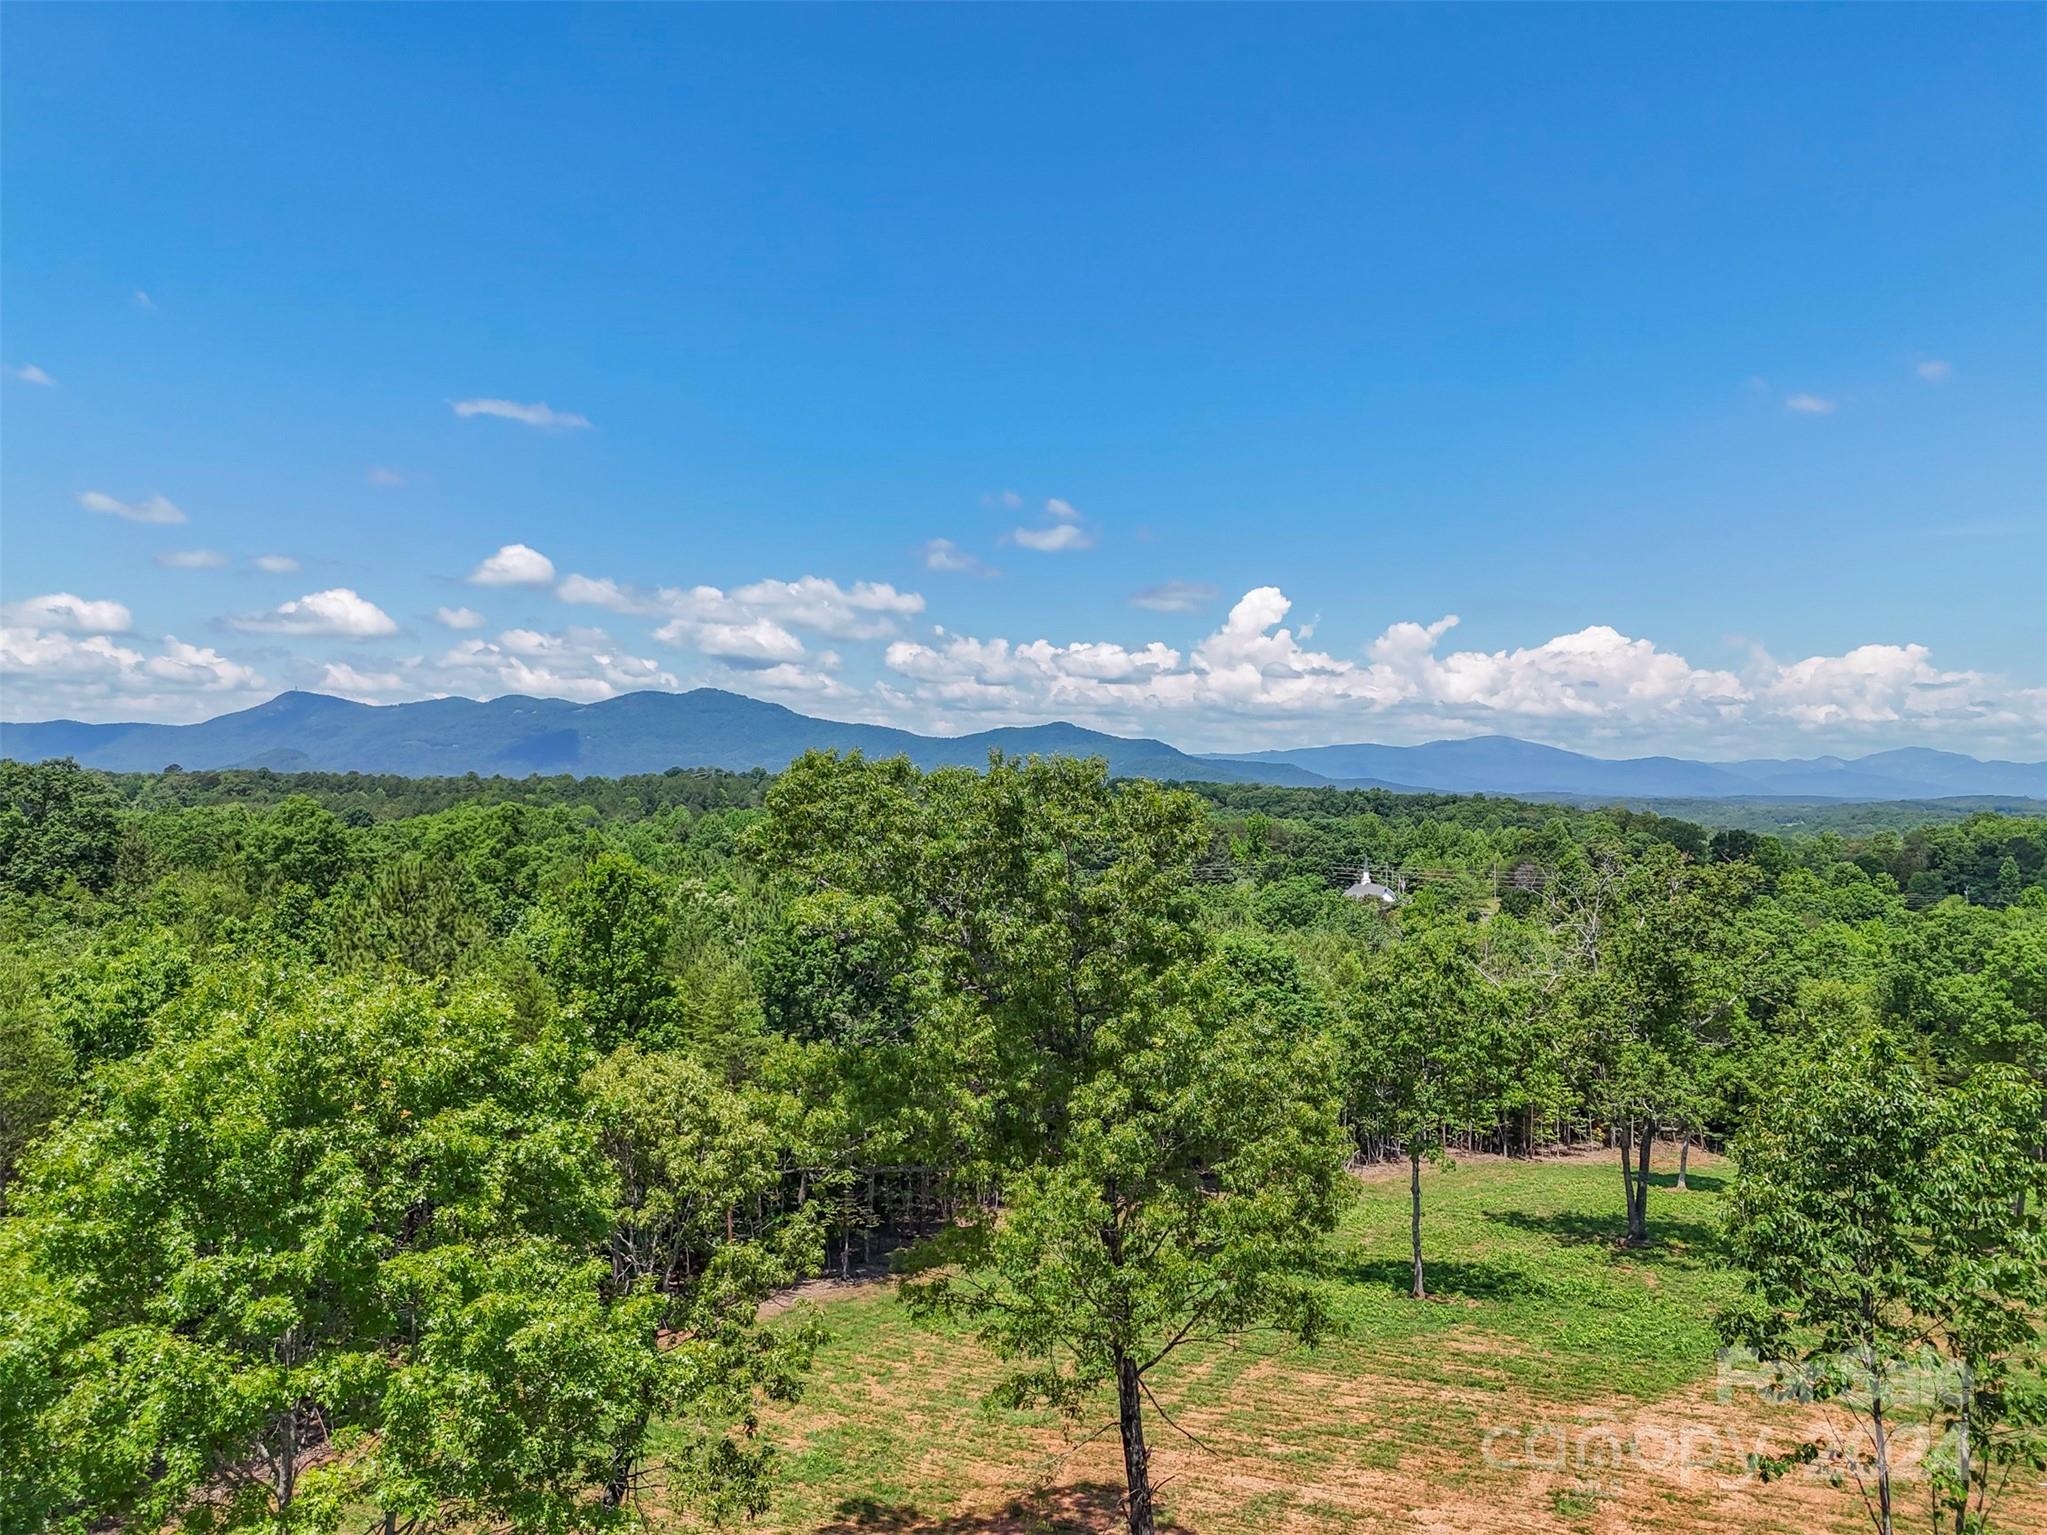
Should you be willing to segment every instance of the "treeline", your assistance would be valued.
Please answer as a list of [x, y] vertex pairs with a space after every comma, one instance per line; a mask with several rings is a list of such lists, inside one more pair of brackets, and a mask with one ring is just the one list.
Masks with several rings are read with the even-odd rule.
[[[1426, 1294], [1421, 1166], [1449, 1153], [1611, 1146], [1627, 1199], [1617, 1243], [1655, 1239], [1654, 1174], [1701, 1139], [1735, 1145], [1756, 1305], [1726, 1325], [1772, 1358], [1887, 1357], [1915, 1327], [1993, 1389], [1968, 1395], [1964, 1454], [1942, 1495], [1981, 1529], [1994, 1485], [2044, 1452], [2038, 1351], [2047, 1066], [2047, 823], [1985, 817], [1901, 835], [1783, 840], [1640, 813], [1376, 792], [1108, 783], [1097, 763], [995, 763], [984, 773], [813, 754], [781, 774], [505, 781], [181, 773], [110, 779], [64, 764], [0, 765], [0, 1379], [0, 1528], [571, 1529], [618, 1524], [646, 1506], [760, 1509], [773, 1488], [757, 1403], [799, 1391], [813, 1328], [757, 1319], [759, 1302], [803, 1275], [890, 1251], [913, 1308], [969, 1326], [1012, 1366], [998, 1393], [1008, 1403], [1116, 1404], [1134, 1532], [1152, 1529], [1146, 1377], [1182, 1345], [1261, 1327], [1312, 1340], [1329, 1322], [1319, 1282], [1352, 1158], [1402, 1157], [1413, 1175], [1413, 1291]], [[1342, 884], [1360, 864], [1414, 875], [1397, 906], [1348, 899]]]
[[697, 810], [759, 807], [770, 775], [761, 769], [741, 774], [710, 768], [671, 768], [665, 772], [610, 779], [559, 775], [512, 778], [471, 774], [459, 777], [420, 778], [389, 774], [309, 772], [279, 773], [269, 769], [184, 770], [174, 765], [161, 774], [106, 774], [106, 781], [125, 804], [156, 809], [235, 804], [263, 808], [297, 796], [309, 797], [354, 825], [433, 813], [459, 805], [508, 803], [583, 808], [605, 819], [636, 819], [665, 810]]
[[1320, 875], [1327, 863], [1366, 858], [1388, 865], [1410, 860], [1482, 870], [1491, 863], [1538, 856], [1559, 836], [1583, 840], [1585, 827], [1601, 827], [1639, 846], [1661, 842], [1694, 859], [1747, 860], [1773, 874], [1796, 867], [1837, 883], [1848, 865], [1921, 906], [1958, 895], [1977, 905], [2009, 905], [2029, 888], [2047, 888], [2047, 819], [1981, 812], [1938, 824], [1877, 828], [1852, 836], [1823, 828], [1780, 837], [1737, 826], [1714, 830], [1652, 811], [1612, 807], [1591, 811], [1506, 799], [1251, 785], [1193, 785], [1192, 790], [1218, 809], [1219, 822], [1240, 852], [1253, 852], [1258, 868], [1282, 866], [1290, 873]]

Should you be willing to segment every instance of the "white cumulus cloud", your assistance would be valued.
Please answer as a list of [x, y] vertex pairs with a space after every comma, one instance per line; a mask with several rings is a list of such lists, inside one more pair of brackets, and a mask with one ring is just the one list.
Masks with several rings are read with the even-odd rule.
[[266, 612], [231, 619], [232, 626], [243, 631], [359, 639], [382, 637], [395, 633], [398, 626], [388, 614], [350, 588], [332, 588], [285, 602]]
[[460, 631], [473, 630], [483, 627], [486, 621], [484, 615], [467, 607], [444, 607], [437, 608], [434, 616], [436, 621], [448, 628]]
[[256, 556], [251, 562], [255, 568], [269, 574], [289, 574], [297, 572], [301, 567], [298, 559], [288, 554], [270, 553]]
[[485, 586], [539, 586], [551, 583], [555, 580], [555, 568], [551, 560], [536, 550], [522, 543], [504, 545], [494, 554], [482, 561], [467, 578], [470, 583]]
[[898, 632], [897, 620], [923, 612], [925, 600], [920, 593], [901, 591], [887, 583], [860, 581], [847, 585], [808, 574], [795, 580], [760, 580], [727, 592], [715, 586], [642, 588], [625, 585], [612, 579], [571, 574], [558, 585], [557, 594], [564, 602], [601, 607], [619, 614], [669, 619], [657, 635], [670, 643], [691, 643], [711, 626], [751, 630], [765, 642], [782, 647], [783, 641], [768, 638], [763, 621], [779, 630], [804, 629], [843, 639], [880, 639]]
[[625, 653], [602, 629], [573, 628], [559, 635], [527, 630], [506, 630], [495, 642], [476, 638], [462, 641], [422, 669], [422, 676], [447, 685], [448, 691], [486, 697], [513, 694], [594, 702], [627, 691], [676, 688], [676, 678], [653, 660]]
[[795, 581], [763, 580], [738, 588], [731, 595], [744, 609], [766, 614], [782, 622], [840, 638], [859, 639], [879, 638], [894, 632], [894, 619], [922, 613], [926, 602], [919, 593], [899, 591], [888, 583], [857, 581], [845, 587], [833, 580], [807, 575]]
[[173, 570], [203, 570], [224, 568], [228, 563], [227, 555], [209, 548], [159, 552], [154, 558], [156, 564], [162, 568]]
[[732, 622], [709, 622], [685, 619], [672, 620], [655, 631], [654, 638], [668, 645], [688, 646], [714, 658], [742, 666], [763, 666], [802, 658], [806, 648], [794, 634], [770, 618], [759, 616], [747, 620]]
[[2039, 690], [2007, 694], [1992, 678], [1972, 670], [1944, 670], [1932, 665], [1929, 648], [1919, 644], [1869, 643], [1835, 656], [1815, 656], [1781, 665], [1760, 654], [1754, 667], [1756, 695], [1773, 711], [1803, 727], [1855, 729], [1904, 723], [1945, 724], [1961, 727], [2006, 726], [2025, 723], [2028, 705], [2033, 704], [2037, 723]]
[[11, 625], [56, 630], [77, 634], [125, 634], [132, 626], [132, 616], [129, 609], [119, 601], [86, 599], [64, 591], [30, 598], [0, 608], [0, 619]]
[[410, 693], [412, 684], [402, 671], [396, 669], [385, 671], [361, 669], [347, 662], [331, 662], [323, 665], [317, 685], [319, 691], [337, 695], [361, 702], [377, 702], [390, 696]]
[[1533, 644], [1496, 649], [1446, 649], [1457, 616], [1391, 623], [1355, 658], [1317, 649], [1285, 622], [1293, 604], [1277, 587], [1246, 592], [1216, 629], [1185, 651], [1156, 641], [1140, 646], [1098, 641], [1021, 642], [940, 632], [930, 641], [896, 640], [881, 658], [897, 684], [884, 690], [897, 717], [915, 712], [931, 722], [966, 709], [999, 720], [1081, 719], [1111, 730], [1164, 734], [1178, 744], [1255, 746], [1320, 739], [1413, 739], [1486, 730], [1567, 739], [1579, 746], [1688, 739], [1694, 749], [1715, 749], [1733, 729], [1776, 737], [1865, 733], [1898, 724], [1953, 724], [1985, 737], [2034, 740], [2047, 725], [2047, 690], [2017, 689], [1982, 673], [1938, 669], [1922, 645], [1874, 645], [1782, 665], [1762, 655], [1740, 671], [1698, 665], [1650, 640], [1596, 624]]
[[145, 661], [143, 670], [153, 682], [205, 691], [250, 690], [261, 688], [262, 678], [254, 669], [225, 657], [217, 649], [180, 642], [175, 635], [165, 635], [162, 653]]
[[190, 645], [169, 634], [153, 655], [135, 643], [121, 643], [103, 633], [79, 636], [43, 626], [0, 624], [0, 672], [5, 674], [9, 710], [18, 717], [50, 716], [170, 719], [207, 715], [254, 702], [265, 682], [256, 670], [207, 647]]

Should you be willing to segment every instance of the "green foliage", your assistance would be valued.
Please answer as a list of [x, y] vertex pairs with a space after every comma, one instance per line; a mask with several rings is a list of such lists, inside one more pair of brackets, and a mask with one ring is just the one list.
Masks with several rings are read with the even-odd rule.
[[661, 1417], [682, 1418], [690, 1429], [673, 1440], [665, 1467], [672, 1491], [717, 1513], [762, 1511], [771, 1492], [774, 1451], [758, 1432], [757, 1399], [793, 1401], [819, 1336], [816, 1327], [763, 1327], [756, 1317], [766, 1296], [817, 1270], [820, 1222], [815, 1204], [763, 1220], [763, 1212], [779, 1212], [791, 1106], [767, 1093], [730, 1088], [701, 1066], [679, 1055], [642, 1051], [628, 1042], [590, 1070], [583, 1081], [602, 1143], [616, 1172], [618, 1192], [608, 1246], [612, 1286], [640, 1296], [670, 1341], [661, 1355], [662, 1376], [612, 1399], [637, 1405], [633, 1444]]
[[1312, 1341], [1327, 1321], [1315, 1279], [1338, 1210], [1343, 1152], [1329, 1060], [1318, 1041], [1294, 1041], [1267, 1013], [1240, 1009], [1243, 994], [1209, 974], [1185, 996], [1164, 995], [1102, 1024], [1067, 1105], [1056, 1151], [1020, 1166], [1004, 1184], [1005, 1216], [946, 1234], [925, 1257], [959, 1266], [922, 1277], [908, 1288], [914, 1305], [968, 1319], [999, 1353], [1024, 1365], [1003, 1388], [1003, 1399], [1078, 1407], [1128, 1365], [1140, 1379], [1183, 1342], [1227, 1337], [1255, 1324], [1270, 1324]]
[[[98, 1073], [99, 1112], [68, 1125], [37, 1153], [8, 1223], [9, 1259], [31, 1273], [48, 1307], [9, 1320], [55, 1344], [37, 1425], [52, 1453], [9, 1498], [67, 1528], [114, 1516], [155, 1528], [204, 1487], [224, 1487], [230, 1528], [280, 1517], [296, 1496], [296, 1459], [316, 1421], [330, 1438], [376, 1427], [425, 1321], [416, 1267], [442, 1252], [538, 1241], [569, 1257], [603, 1233], [606, 1187], [601, 1159], [573, 1120], [573, 1048], [559, 1037], [519, 1040], [499, 998], [471, 990], [440, 1000], [412, 985], [328, 983], [256, 970], [220, 976], [143, 1052]], [[312, 1492], [346, 1474], [339, 1465], [310, 1474]]]
[[862, 897], [828, 889], [795, 896], [756, 946], [756, 969], [766, 1020], [771, 1027], [796, 1040], [875, 1045], [900, 1042], [908, 1035], [910, 958], [900, 911], [883, 896]]
[[325, 908], [326, 951], [338, 969], [372, 969], [394, 962], [425, 977], [466, 972], [494, 935], [487, 916], [493, 904], [486, 890], [461, 863], [415, 854], [405, 854], [379, 861], [369, 871], [353, 876]]
[[[407, 1519], [501, 1522], [514, 1530], [569, 1530], [619, 1518], [655, 1413], [691, 1415], [702, 1443], [676, 1485], [720, 1505], [758, 1507], [768, 1452], [746, 1432], [728, 1443], [727, 1423], [750, 1418], [754, 1391], [792, 1392], [805, 1341], [761, 1334], [752, 1317], [760, 1296], [798, 1271], [802, 1223], [767, 1247], [720, 1241], [713, 1219], [686, 1220], [689, 1208], [727, 1209], [774, 1181], [774, 1139], [748, 1104], [686, 1063], [628, 1055], [583, 1073], [574, 1037], [519, 1029], [504, 998], [476, 985], [440, 992], [416, 982], [325, 980], [255, 968], [216, 976], [161, 1024], [155, 1044], [97, 1075], [98, 1113], [71, 1123], [38, 1152], [7, 1223], [4, 1262], [20, 1299], [0, 1337], [0, 1375], [11, 1384], [0, 1500], [55, 1528], [83, 1529], [112, 1517], [143, 1527], [332, 1529], [342, 1507], [363, 1501]], [[699, 1254], [692, 1286], [656, 1269], [683, 1253]], [[303, 1452], [323, 1442], [339, 1453], [305, 1468]], [[682, 1333], [676, 1347], [656, 1346], [662, 1324]]]
[[30, 765], [0, 758], [0, 889], [30, 896], [58, 892], [70, 881], [91, 892], [104, 891], [113, 879], [119, 846], [118, 802], [101, 775], [81, 769], [67, 758]]
[[1346, 1109], [1359, 1135], [1391, 1139], [1416, 1155], [1440, 1155], [1445, 1131], [1489, 1122], [1496, 1108], [1485, 1096], [1490, 1079], [1485, 1064], [1502, 1050], [1506, 1001], [1485, 970], [1486, 951], [1480, 936], [1462, 923], [1427, 929], [1384, 951], [1371, 965], [1355, 967], [1346, 977], [1344, 1022], [1340, 1033]]
[[547, 968], [568, 1005], [582, 1015], [600, 1049], [608, 1049], [629, 1039], [657, 1045], [670, 1040], [677, 1016], [677, 996], [665, 963], [674, 927], [660, 879], [620, 853], [605, 853], [598, 856], [561, 897]]
[[[789, 924], [769, 947], [768, 990], [774, 1015], [849, 1022], [808, 1031], [843, 1042], [862, 1033], [850, 1020], [901, 1019], [966, 1102], [969, 1142], [950, 1148], [955, 1167], [1000, 1175], [1004, 1211], [959, 1219], [922, 1248], [908, 1292], [925, 1312], [966, 1318], [1001, 1355], [1018, 1363], [1002, 1399], [1050, 1401], [1075, 1410], [1104, 1386], [1116, 1389], [1133, 1533], [1153, 1529], [1141, 1399], [1146, 1374], [1183, 1343], [1269, 1323], [1312, 1338], [1323, 1318], [1312, 1276], [1333, 1218], [1343, 1153], [1325, 1051], [1296, 1008], [1280, 1019], [1259, 1004], [1259, 991], [1285, 994], [1298, 976], [1279, 958], [1240, 951], [1234, 964], [1207, 964], [1186, 877], [1206, 833], [1196, 801], [1145, 783], [1110, 784], [1098, 763], [992, 760], [985, 775], [815, 756], [798, 760], [775, 786], [749, 846], [755, 862], [792, 891]], [[842, 961], [812, 934], [850, 938]]]
[[[1571, 1351], [1544, 1328], [1585, 1293], [1607, 1305], [1635, 1271], [1673, 1277], [1713, 1242], [1694, 1199], [1661, 1196], [1649, 1244], [1650, 1150], [1659, 1132], [1740, 1145], [1756, 1302], [1788, 1357], [1815, 1346], [1836, 1299], [1798, 1289], [1891, 1231], [1902, 1270], [1894, 1317], [1972, 1381], [1965, 1457], [1955, 1397], [1936, 1492], [1949, 1528], [1981, 1525], [1986, 1487], [2041, 1453], [2039, 1162], [2047, 1122], [2047, 822], [1975, 814], [1932, 825], [1701, 825], [1655, 813], [1390, 793], [1111, 782], [1097, 763], [996, 760], [987, 773], [812, 755], [780, 775], [430, 780], [234, 772], [106, 779], [63, 764], [0, 773], [0, 1508], [25, 1528], [228, 1526], [321, 1532], [389, 1511], [401, 1526], [565, 1531], [631, 1521], [636, 1505], [756, 1512], [784, 1470], [767, 1445], [765, 1406], [798, 1390], [817, 1332], [758, 1306], [820, 1262], [910, 1243], [908, 1294], [928, 1321], [983, 1335], [1002, 1359], [1002, 1400], [1081, 1407], [1114, 1392], [1132, 1491], [1149, 1486], [1144, 1411], [1185, 1348], [1253, 1326], [1318, 1337], [1332, 1321], [1421, 1337], [1462, 1307], [1412, 1306], [1406, 1273], [1331, 1274], [1364, 1236], [1344, 1202], [1343, 1155], [1413, 1157], [1398, 1223], [1434, 1288], [1469, 1286], [1471, 1249], [1439, 1205], [1467, 1151], [1620, 1144], [1625, 1181], [1545, 1207], [1502, 1307], [1537, 1350], [1501, 1367], [1540, 1379]], [[1648, 1323], [1569, 1322], [1674, 1388], [1709, 1330], [1699, 1288]], [[1360, 862], [1417, 876], [1391, 912], [1344, 899], [1337, 870]], [[1838, 1048], [1819, 1069], [1812, 1046], [1877, 1030], [1889, 1044]]]
[[0, 1210], [4, 1205], [18, 1161], [69, 1110], [76, 1097], [77, 1059], [29, 968], [16, 956], [0, 956]]
[[309, 796], [355, 825], [427, 816], [472, 807], [514, 806], [582, 811], [608, 822], [628, 822], [669, 810], [714, 811], [757, 806], [770, 776], [762, 770], [738, 773], [702, 768], [614, 778], [578, 778], [566, 774], [515, 779], [496, 776], [422, 777], [369, 773], [280, 773], [266, 768], [103, 775], [120, 797], [139, 808], [162, 810], [178, 807], [265, 807], [295, 795]]
[[252, 828], [246, 855], [261, 887], [274, 892], [298, 885], [324, 896], [348, 874], [352, 861], [351, 832], [344, 822], [309, 796], [294, 795], [282, 801]]
[[[703, 1066], [677, 1053], [643, 1051], [627, 1042], [594, 1066], [583, 1080], [602, 1143], [619, 1177], [618, 1204], [609, 1242], [614, 1279], [625, 1286], [649, 1279], [668, 1297], [728, 1289], [750, 1309], [766, 1293], [816, 1267], [817, 1232], [810, 1211], [799, 1211], [766, 1241], [741, 1248], [728, 1244], [735, 1220], [754, 1226], [756, 1209], [779, 1193], [793, 1105], [766, 1090], [731, 1087]], [[684, 1312], [664, 1318], [669, 1327], [684, 1326]]]
[[[2014, 1465], [2039, 1466], [2040, 1316], [2047, 1299], [2047, 1236], [2037, 1210], [2047, 1174], [2038, 1157], [2042, 1094], [2023, 1074], [1994, 1068], [1949, 1091], [1928, 1080], [1889, 1037], [1871, 1032], [1853, 997], [1836, 995], [1834, 1016], [1774, 1113], [1756, 1123], [1736, 1149], [1740, 1170], [1729, 1207], [1728, 1244], [1749, 1277], [1749, 1296], [1723, 1318], [1727, 1335], [1767, 1361], [1792, 1363], [1804, 1393], [1846, 1405], [1868, 1422], [1867, 1501], [1876, 1529], [1889, 1535], [1898, 1516], [1890, 1442], [1907, 1425], [1931, 1423], [1946, 1453], [1936, 1460], [1935, 1495], [1959, 1532], [1983, 1528], [1990, 1497]], [[1928, 1379], [1929, 1354], [1953, 1367]]]
[[46, 981], [47, 1005], [81, 1067], [126, 1058], [147, 1043], [154, 1016], [188, 986], [192, 970], [191, 953], [173, 934], [160, 928], [111, 927], [100, 932]]

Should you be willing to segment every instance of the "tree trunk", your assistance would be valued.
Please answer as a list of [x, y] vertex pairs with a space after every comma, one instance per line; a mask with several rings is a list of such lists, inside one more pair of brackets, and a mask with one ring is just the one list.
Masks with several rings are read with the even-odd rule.
[[623, 1507], [633, 1488], [634, 1476], [643, 1443], [650, 1410], [643, 1396], [640, 1411], [614, 1447], [610, 1472], [606, 1479], [602, 1494], [603, 1506], [609, 1510]]
[[1959, 1419], [1956, 1431], [1956, 1453], [1959, 1487], [1959, 1498], [1955, 1511], [1954, 1527], [1955, 1535], [1967, 1535], [1972, 1477], [1972, 1448], [1970, 1435], [1972, 1412], [1972, 1383], [1964, 1366], [1964, 1378], [1959, 1407]]
[[1875, 1455], [1878, 1502], [1877, 1535], [1895, 1535], [1892, 1506], [1888, 1432], [1885, 1420], [1882, 1379], [1872, 1349], [1869, 1354], [1872, 1391], [1871, 1415]]
[[1638, 1144], [1638, 1163], [1634, 1186], [1635, 1207], [1630, 1216], [1629, 1227], [1629, 1242], [1638, 1245], [1647, 1242], [1646, 1215], [1651, 1157], [1656, 1128], [1652, 1121], [1643, 1125]]
[[1655, 1131], [1653, 1124], [1644, 1123], [1638, 1136], [1635, 1124], [1630, 1120], [1620, 1127], [1617, 1136], [1624, 1182], [1626, 1210], [1626, 1245], [1635, 1246], [1647, 1242], [1646, 1211], [1651, 1150]]
[[1635, 1213], [1637, 1208], [1633, 1156], [1633, 1127], [1630, 1121], [1609, 1128], [1609, 1141], [1618, 1147], [1620, 1166], [1623, 1177], [1626, 1233], [1625, 1240], [1631, 1243], [1635, 1240]]
[[284, 1414], [278, 1426], [275, 1490], [277, 1508], [280, 1516], [289, 1510], [295, 1495], [297, 1437], [295, 1406]]
[[1681, 1141], [1676, 1183], [1675, 1187], [1679, 1191], [1688, 1191], [1688, 1184], [1687, 1180], [1689, 1152], [1691, 1143], [1690, 1133], [1687, 1129], [1683, 1134]]
[[1412, 1297], [1421, 1300], [1426, 1297], [1422, 1245], [1422, 1155], [1418, 1146], [1411, 1146], [1410, 1151], [1411, 1185], [1411, 1238], [1413, 1266]]
[[1127, 1491], [1126, 1498], [1129, 1535], [1156, 1535], [1148, 1454], [1144, 1438], [1141, 1414], [1140, 1380], [1135, 1359], [1119, 1353], [1117, 1364], [1119, 1418], [1124, 1455]]

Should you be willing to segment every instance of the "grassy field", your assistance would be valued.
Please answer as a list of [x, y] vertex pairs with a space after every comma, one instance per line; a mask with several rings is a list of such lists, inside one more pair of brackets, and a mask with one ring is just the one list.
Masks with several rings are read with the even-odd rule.
[[[1762, 1406], [1751, 1392], [1719, 1392], [1712, 1313], [1735, 1287], [1716, 1238], [1722, 1167], [1702, 1158], [1687, 1194], [1660, 1187], [1650, 1201], [1654, 1246], [1626, 1253], [1611, 1241], [1622, 1222], [1620, 1176], [1608, 1157], [1529, 1164], [1479, 1158], [1426, 1174], [1426, 1237], [1433, 1301], [1408, 1298], [1405, 1168], [1364, 1176], [1340, 1233], [1342, 1334], [1311, 1351], [1256, 1342], [1186, 1353], [1159, 1370], [1157, 1395], [1184, 1433], [1153, 1417], [1148, 1427], [1172, 1527], [1197, 1535], [1261, 1535], [1265, 1532], [1742, 1532], [1808, 1535], [1869, 1528], [1855, 1491], [1816, 1479], [1763, 1486], [1743, 1473], [1759, 1432], [1780, 1449], [1808, 1437], [1813, 1410]], [[1080, 1420], [995, 1410], [982, 1402], [999, 1369], [974, 1340], [912, 1323], [883, 1282], [814, 1290], [830, 1335], [803, 1403], [774, 1413], [771, 1430], [786, 1450], [783, 1495], [758, 1528], [790, 1535], [1003, 1535], [1115, 1529], [1121, 1464], [1106, 1400], [1100, 1417]], [[2013, 1529], [2047, 1529], [2047, 1499], [2006, 1505]], [[1912, 1488], [1914, 1526], [1924, 1528], [1923, 1502]]]

